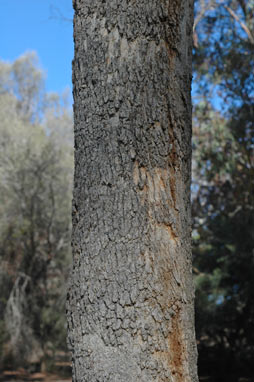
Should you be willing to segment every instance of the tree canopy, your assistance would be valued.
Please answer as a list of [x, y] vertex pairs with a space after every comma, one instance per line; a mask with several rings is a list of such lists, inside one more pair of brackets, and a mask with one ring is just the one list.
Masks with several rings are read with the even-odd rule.
[[44, 75], [38, 64], [36, 53], [27, 53], [12, 63], [0, 62], [0, 174], [1, 178], [0, 189], [1, 201], [0, 212], [0, 253], [1, 271], [0, 278], [1, 298], [0, 302], [1, 348], [3, 362], [12, 363], [23, 366], [28, 363], [40, 362], [47, 352], [51, 355], [56, 349], [65, 349], [65, 320], [64, 316], [65, 294], [65, 285], [70, 255], [70, 211], [73, 167], [72, 114], [68, 105], [68, 94], [49, 94], [45, 93]]
[[193, 247], [197, 289], [196, 306], [196, 325], [199, 344], [199, 358], [200, 372], [214, 375], [223, 379], [229, 371], [235, 378], [253, 375], [252, 357], [254, 350], [253, 326], [254, 322], [253, 293], [254, 249], [254, 46], [253, 1], [235, 0], [222, 2], [197, 2], [196, 7], [196, 44], [194, 58], [194, 109], [193, 208]]

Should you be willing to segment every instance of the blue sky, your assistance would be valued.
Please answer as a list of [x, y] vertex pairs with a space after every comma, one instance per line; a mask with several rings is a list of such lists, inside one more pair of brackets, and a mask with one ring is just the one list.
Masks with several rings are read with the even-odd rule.
[[72, 0], [0, 0], [0, 13], [1, 17], [0, 26], [0, 59], [12, 61], [25, 52], [33, 50], [37, 52], [42, 69], [46, 72], [47, 77], [46, 82], [46, 89], [49, 91], [55, 91], [62, 92], [67, 86], [71, 88], [71, 63], [73, 56], [72, 17]]

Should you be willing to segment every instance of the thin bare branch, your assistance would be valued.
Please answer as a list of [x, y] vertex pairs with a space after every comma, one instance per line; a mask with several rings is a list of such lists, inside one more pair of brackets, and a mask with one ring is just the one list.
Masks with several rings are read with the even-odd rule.
[[73, 20], [70, 18], [65, 17], [59, 8], [53, 5], [50, 5], [50, 10], [51, 16], [50, 14], [50, 19], [60, 20], [65, 22], [72, 23]]
[[223, 5], [224, 7], [233, 18], [239, 23], [242, 28], [246, 33], [247, 34], [249, 39], [252, 44], [254, 44], [254, 37], [253, 37], [251, 32], [244, 22], [240, 20], [240, 19], [236, 13], [229, 7], [227, 5]]

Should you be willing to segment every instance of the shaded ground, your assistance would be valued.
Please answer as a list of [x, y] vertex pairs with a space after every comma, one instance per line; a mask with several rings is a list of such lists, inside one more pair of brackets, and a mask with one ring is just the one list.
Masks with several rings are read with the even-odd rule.
[[[0, 382], [72, 382], [71, 376], [62, 376], [57, 374], [43, 373], [29, 373], [23, 369], [19, 369], [15, 371], [4, 371], [0, 373]], [[199, 379], [200, 382], [221, 382], [216, 378], [205, 376], [200, 376]], [[236, 382], [253, 382], [254, 379], [250, 378], [238, 378]], [[226, 379], [225, 382], [229, 382]], [[231, 378], [228, 379], [231, 380]]]
[[54, 372], [50, 373], [46, 372], [34, 372], [32, 373], [22, 368], [15, 370], [5, 370], [0, 372], [0, 382], [72, 382], [71, 375], [71, 367], [70, 362], [58, 362], [54, 364]]
[[30, 374], [25, 371], [26, 370], [20, 369], [16, 371], [3, 371], [0, 375], [0, 381], [3, 382], [71, 382], [71, 377], [65, 377], [54, 374], [42, 373], [36, 373]]
[[199, 382], [230, 382], [234, 381], [239, 382], [254, 382], [254, 379], [250, 378], [241, 377], [237, 378], [233, 378], [229, 376], [225, 378], [226, 377], [216, 378], [218, 377], [204, 376], [200, 376], [199, 378]]

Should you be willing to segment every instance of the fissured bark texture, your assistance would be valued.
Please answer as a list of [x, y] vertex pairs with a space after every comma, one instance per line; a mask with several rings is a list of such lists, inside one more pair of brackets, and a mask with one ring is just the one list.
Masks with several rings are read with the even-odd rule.
[[75, 132], [75, 169], [73, 211], [73, 268], [67, 300], [67, 313], [69, 333], [69, 343], [73, 358], [73, 382], [163, 382], [196, 382], [196, 350], [193, 319], [193, 293], [191, 255], [190, 181], [191, 155], [191, 101], [190, 97], [193, 5], [191, 0], [75, 0], [74, 5], [75, 12], [74, 23], [75, 57], [73, 63], [73, 81]]

